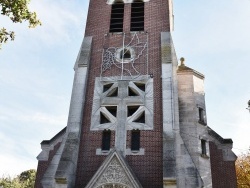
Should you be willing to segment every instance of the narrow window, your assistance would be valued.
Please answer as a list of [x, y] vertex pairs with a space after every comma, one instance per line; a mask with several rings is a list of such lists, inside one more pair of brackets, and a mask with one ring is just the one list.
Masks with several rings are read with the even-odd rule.
[[205, 140], [201, 140], [201, 143], [202, 155], [207, 155], [206, 146], [206, 141]]
[[102, 150], [110, 150], [110, 146], [111, 132], [110, 130], [105, 130], [103, 131], [102, 140]]
[[201, 108], [199, 108], [199, 122], [201, 123], [205, 123], [204, 112], [205, 111]]
[[140, 1], [135, 1], [135, 2], [131, 4], [131, 21], [130, 30], [133, 31], [144, 31], [144, 2]]
[[131, 135], [131, 150], [134, 151], [139, 151], [140, 149], [140, 130], [136, 129], [138, 130], [132, 130]]
[[124, 9], [124, 3], [120, 2], [116, 2], [116, 3], [112, 5], [111, 17], [110, 24], [110, 32], [122, 32], [123, 30], [123, 25]]

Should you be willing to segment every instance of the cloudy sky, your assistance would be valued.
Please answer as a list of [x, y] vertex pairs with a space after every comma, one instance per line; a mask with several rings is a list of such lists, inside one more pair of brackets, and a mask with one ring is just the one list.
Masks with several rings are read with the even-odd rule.
[[[40, 153], [40, 142], [45, 139], [49, 139], [66, 126], [74, 72], [73, 68], [83, 37], [88, 5], [88, 0], [59, 0], [55, 1], [49, 0], [32, 0], [31, 9], [36, 11], [43, 25], [34, 29], [27, 29], [27, 23], [19, 24], [13, 24], [6, 18], [0, 16], [0, 26], [16, 32], [16, 38], [14, 42], [10, 42], [0, 50], [0, 174], [16, 175], [25, 170], [36, 168], [37, 164], [36, 156]], [[247, 150], [250, 145], [250, 113], [246, 110], [247, 102], [250, 98], [250, 6], [250, 0], [212, 0], [208, 1], [194, 0], [184, 1], [174, 0], [175, 28], [173, 35], [174, 42], [178, 58], [185, 57], [187, 65], [206, 75], [205, 85], [208, 125], [225, 138], [234, 138], [234, 151], [238, 154]]]

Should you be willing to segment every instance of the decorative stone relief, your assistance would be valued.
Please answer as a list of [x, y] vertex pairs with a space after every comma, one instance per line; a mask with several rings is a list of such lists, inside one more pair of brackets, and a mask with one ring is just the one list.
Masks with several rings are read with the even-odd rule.
[[131, 169], [125, 161], [125, 158], [122, 157], [120, 152], [115, 151], [117, 150], [112, 150], [106, 158], [88, 184], [85, 188], [142, 188], [142, 187], [140, 183], [134, 174]]
[[[112, 77], [106, 78], [96, 78], [95, 85], [93, 104], [92, 109], [91, 130], [93, 131], [109, 129], [112, 130], [116, 130], [117, 126], [125, 122], [126, 122], [126, 130], [138, 129], [141, 130], [153, 130], [153, 79], [146, 76], [139, 76], [136, 80], [130, 81], [112, 81], [117, 79]], [[102, 123], [102, 118], [105, 119]], [[131, 106], [132, 110], [129, 110]]]
[[132, 186], [122, 166], [118, 160], [116, 159], [118, 158], [113, 158], [109, 165], [105, 170], [102, 175], [97, 181], [95, 187], [101, 188], [104, 184], [104, 188], [113, 187], [114, 184], [117, 188], [121, 186], [122, 188], [127, 187], [132, 187]]
[[[116, 37], [118, 36], [108, 35], [105, 38], [105, 46], [103, 50], [103, 54], [101, 70], [101, 77], [105, 77], [107, 72], [109, 73], [107, 75], [117, 76], [116, 78], [120, 80], [124, 80], [126, 79], [133, 80], [137, 78], [141, 75], [148, 75], [148, 37], [147, 33], [125, 33], [117, 38]], [[118, 43], [110, 44], [109, 41], [113, 41], [113, 36]]]

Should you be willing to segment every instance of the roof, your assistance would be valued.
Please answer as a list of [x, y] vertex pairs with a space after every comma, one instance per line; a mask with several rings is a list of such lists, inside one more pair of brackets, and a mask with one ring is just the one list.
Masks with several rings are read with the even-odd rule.
[[206, 78], [205, 77], [203, 74], [185, 65], [183, 61], [181, 64], [181, 65], [178, 66], [178, 68], [177, 73], [186, 72], [191, 72], [196, 76], [201, 78], [202, 79]]
[[49, 140], [43, 140], [41, 143], [41, 145], [49, 144], [53, 142], [60, 137], [66, 133], [66, 127], [64, 128], [53, 137]]
[[229, 138], [225, 139], [223, 138], [217, 133], [209, 127], [208, 128], [208, 134], [217, 140], [222, 144], [232, 144], [233, 143], [232, 139], [227, 139]]

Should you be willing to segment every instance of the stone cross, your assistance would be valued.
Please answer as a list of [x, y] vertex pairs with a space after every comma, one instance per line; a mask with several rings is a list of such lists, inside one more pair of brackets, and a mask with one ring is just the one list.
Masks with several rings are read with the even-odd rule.
[[134, 105], [139, 106], [144, 105], [143, 100], [143, 96], [128, 96], [128, 91], [129, 81], [118, 81], [118, 96], [116, 97], [106, 97], [101, 100], [101, 106], [117, 106], [117, 116], [116, 120], [117, 122], [115, 138], [115, 146], [117, 151], [121, 151], [125, 156], [126, 147], [127, 127], [126, 128], [127, 116], [127, 106], [132, 106]]

